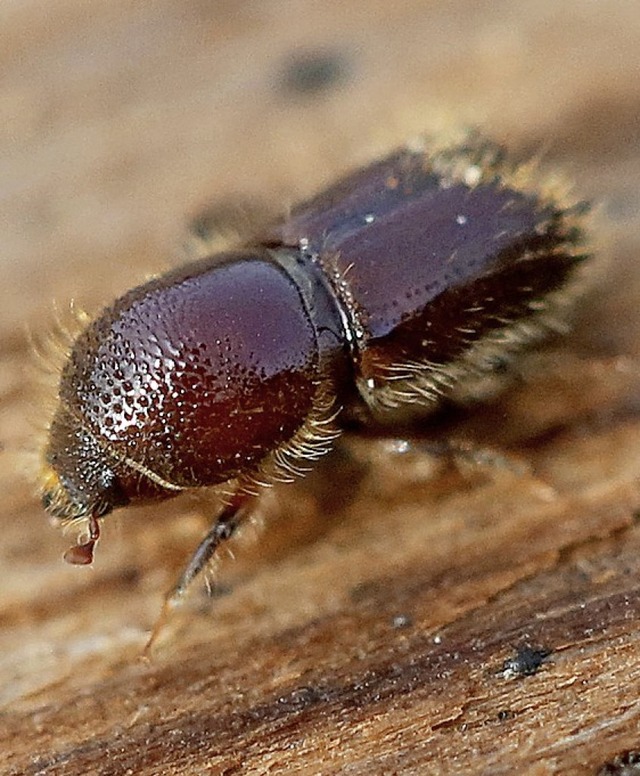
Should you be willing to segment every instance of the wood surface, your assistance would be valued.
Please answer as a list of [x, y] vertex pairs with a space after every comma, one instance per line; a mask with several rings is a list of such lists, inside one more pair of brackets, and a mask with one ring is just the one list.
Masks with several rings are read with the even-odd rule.
[[[133, 3], [122, 0], [25, 0], [0, 5], [0, 444], [0, 575], [0, 772], [4, 774], [616, 774], [630, 773], [640, 745], [640, 315], [640, 8], [635, 0], [548, 0], [323, 2], [271, 0]], [[28, 451], [42, 438], [33, 428], [48, 412], [31, 374], [27, 328], [39, 335], [51, 326], [53, 298], [63, 307], [71, 297], [91, 311], [156, 270], [179, 261], [185, 224], [209, 205], [260, 199], [281, 210], [341, 172], [424, 131], [450, 123], [476, 124], [517, 150], [544, 151], [545, 164], [566, 168], [585, 196], [602, 203], [597, 240], [610, 263], [577, 316], [574, 331], [527, 358], [505, 383], [505, 394], [486, 406], [459, 413], [426, 432], [469, 441], [469, 452], [454, 461], [413, 450], [402, 454], [387, 440], [351, 440], [304, 482], [268, 493], [263, 506], [265, 530], [247, 529], [218, 567], [214, 598], [197, 590], [165, 630], [149, 665], [139, 658], [166, 591], [205, 529], [206, 509], [190, 500], [110, 516], [92, 568], [71, 568], [60, 561], [69, 539], [50, 527], [35, 497]]]

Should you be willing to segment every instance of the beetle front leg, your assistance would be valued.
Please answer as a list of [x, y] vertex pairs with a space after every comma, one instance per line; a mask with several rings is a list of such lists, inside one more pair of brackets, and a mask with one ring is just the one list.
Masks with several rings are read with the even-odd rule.
[[254, 505], [255, 497], [244, 493], [238, 493], [232, 499], [221, 511], [196, 549], [176, 582], [166, 595], [160, 612], [143, 652], [143, 659], [149, 659], [152, 648], [174, 609], [181, 604], [190, 586], [206, 568], [212, 560], [220, 546], [232, 538], [237, 529], [250, 513]]

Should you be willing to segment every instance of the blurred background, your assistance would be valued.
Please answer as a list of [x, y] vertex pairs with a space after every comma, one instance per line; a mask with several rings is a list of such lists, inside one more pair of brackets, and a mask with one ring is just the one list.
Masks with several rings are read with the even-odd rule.
[[204, 204], [236, 193], [289, 201], [322, 185], [335, 173], [430, 128], [451, 122], [477, 124], [514, 147], [541, 150], [567, 165], [585, 193], [605, 201], [609, 215], [617, 220], [637, 211], [640, 121], [640, 12], [635, 0], [492, 1], [385, 0], [313, 2], [309, 0], [162, 0], [132, 3], [128, 0], [54, 0], [46, 3], [23, 0], [0, 7], [0, 171], [2, 300], [0, 322], [2, 332], [37, 314], [52, 296], [62, 300], [79, 295], [93, 303], [128, 285], [146, 261], [170, 257], [191, 214]]
[[[0, 609], [7, 625], [2, 640], [7, 703], [72, 674], [75, 659], [66, 649], [72, 631], [97, 628], [91, 599], [75, 598], [84, 582], [58, 559], [66, 543], [49, 529], [29, 485], [16, 472], [12, 455], [32, 440], [31, 417], [40, 413], [27, 370], [31, 357], [25, 330], [42, 331], [49, 327], [54, 298], [64, 307], [71, 298], [92, 311], [154, 270], [178, 261], [187, 223], [204, 208], [238, 198], [262, 199], [283, 212], [297, 199], [318, 190], [334, 176], [426, 131], [462, 124], [476, 126], [518, 151], [542, 152], [547, 164], [564, 167], [586, 197], [598, 202], [603, 216], [600, 238], [613, 262], [589, 308], [589, 333], [607, 352], [637, 355], [639, 347], [640, 153], [640, 6], [636, 0], [366, 0], [154, 0], [15, 0], [0, 4], [0, 468], [2, 547]], [[139, 623], [149, 626], [150, 609], [136, 599], [129, 630], [119, 635], [122, 644], [140, 641]], [[125, 557], [138, 559], [135, 542], [145, 533], [139, 525], [136, 539], [114, 544], [113, 563]], [[117, 623], [132, 600], [131, 591], [108, 612]], [[154, 608], [166, 579], [148, 577]], [[65, 665], [53, 656], [53, 646], [67, 656]], [[140, 552], [151, 569], [155, 560]]]

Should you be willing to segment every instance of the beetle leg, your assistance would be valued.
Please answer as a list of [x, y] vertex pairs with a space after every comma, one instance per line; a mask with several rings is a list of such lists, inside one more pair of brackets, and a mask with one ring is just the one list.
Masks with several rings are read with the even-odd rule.
[[253, 506], [254, 498], [243, 494], [238, 494], [222, 511], [217, 517], [191, 557], [187, 565], [174, 585], [166, 595], [160, 612], [143, 652], [143, 659], [149, 659], [151, 650], [157, 639], [160, 632], [166, 624], [172, 612], [183, 600], [187, 591], [191, 585], [212, 560], [218, 548], [232, 537], [239, 526], [245, 519]]
[[526, 461], [508, 452], [501, 451], [475, 442], [450, 439], [432, 441], [410, 440], [394, 440], [402, 449], [397, 452], [424, 452], [433, 456], [449, 458], [459, 469], [464, 467], [481, 468], [486, 468], [496, 473], [500, 472], [517, 476], [525, 476], [531, 473], [531, 467]]
[[[405, 437], [398, 437], [391, 434], [384, 435], [384, 428], [376, 439], [367, 434], [352, 434], [344, 437], [342, 442], [355, 458], [367, 466], [384, 465], [384, 459], [398, 461], [404, 457], [419, 461], [423, 457], [453, 465], [463, 476], [467, 473], [486, 472], [492, 478], [504, 477], [535, 478], [530, 462], [511, 452], [489, 447], [475, 441], [444, 437], [438, 438], [422, 438], [409, 435]], [[433, 475], [433, 470], [429, 466], [425, 471], [430, 479]]]

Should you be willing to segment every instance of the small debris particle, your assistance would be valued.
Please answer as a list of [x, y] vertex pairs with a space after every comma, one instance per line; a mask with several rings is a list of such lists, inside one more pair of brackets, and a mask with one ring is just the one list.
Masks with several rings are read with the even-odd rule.
[[535, 647], [526, 646], [519, 648], [515, 656], [506, 660], [503, 665], [502, 670], [504, 678], [511, 678], [517, 676], [532, 676], [536, 674], [546, 659], [551, 654], [551, 650]]

